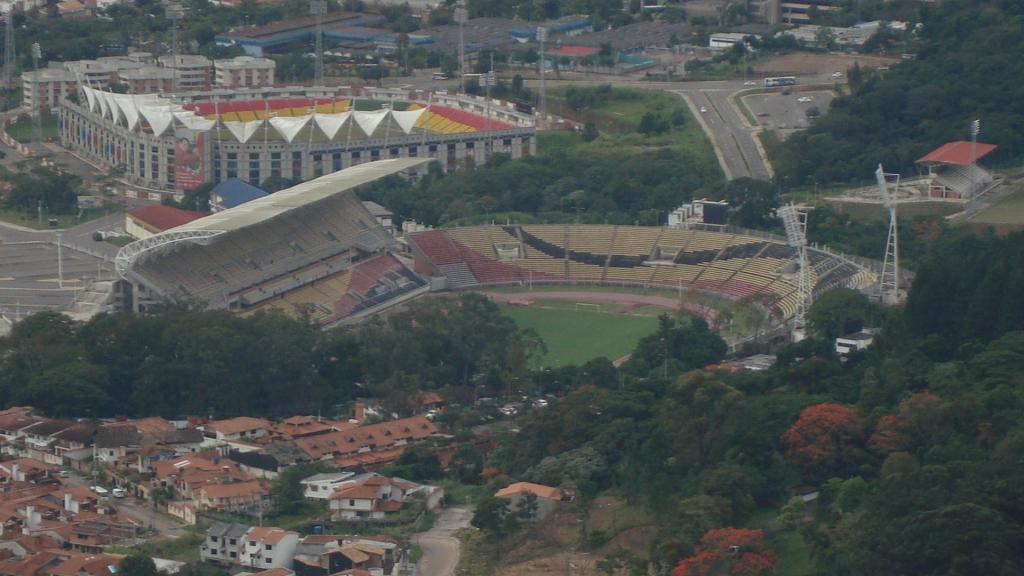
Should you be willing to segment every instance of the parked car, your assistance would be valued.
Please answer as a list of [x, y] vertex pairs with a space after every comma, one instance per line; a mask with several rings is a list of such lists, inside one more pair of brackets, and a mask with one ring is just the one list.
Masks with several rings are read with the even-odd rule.
[[707, 113], [707, 108], [703, 106], [702, 105], [699, 109], [700, 112], [703, 113]]
[[744, 82], [744, 86], [756, 86], [758, 82], [751, 80], [749, 81]]
[[837, 71], [837, 72], [832, 73], [832, 78], [839, 78], [843, 77], [843, 73]]

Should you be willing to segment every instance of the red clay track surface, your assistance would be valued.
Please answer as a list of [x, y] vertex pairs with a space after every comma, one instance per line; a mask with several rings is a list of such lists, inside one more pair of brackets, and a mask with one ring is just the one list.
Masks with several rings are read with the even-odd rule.
[[558, 300], [567, 300], [578, 302], [596, 303], [601, 302], [625, 305], [653, 305], [678, 310], [685, 310], [696, 316], [703, 318], [710, 325], [715, 325], [716, 315], [715, 310], [696, 303], [682, 301], [678, 299], [669, 297], [610, 292], [556, 291], [547, 292], [538, 291], [505, 293], [484, 293], [493, 302], [506, 303], [513, 301]]

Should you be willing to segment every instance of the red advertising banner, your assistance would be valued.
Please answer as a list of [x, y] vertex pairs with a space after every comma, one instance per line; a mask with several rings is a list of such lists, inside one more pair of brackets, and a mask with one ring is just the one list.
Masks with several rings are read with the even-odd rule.
[[188, 129], [180, 128], [175, 130], [176, 147], [175, 152], [175, 187], [180, 190], [187, 191], [193, 190], [205, 182], [204, 166], [205, 152], [205, 133], [198, 133]]

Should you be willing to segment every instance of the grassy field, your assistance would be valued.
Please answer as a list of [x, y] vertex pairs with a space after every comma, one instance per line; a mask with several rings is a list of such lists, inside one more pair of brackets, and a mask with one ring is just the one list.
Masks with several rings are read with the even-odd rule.
[[[16, 121], [8, 125], [6, 130], [12, 138], [20, 142], [27, 142], [31, 141], [32, 135], [32, 125], [31, 118], [27, 116], [23, 116]], [[41, 119], [41, 135], [44, 140], [51, 140], [58, 138], [58, 131], [57, 118], [52, 115], [43, 115]]]
[[769, 539], [769, 546], [777, 555], [777, 560], [775, 568], [775, 573], [781, 576], [810, 576], [814, 570], [814, 565], [810, 557], [808, 546], [799, 532], [783, 532]]
[[631, 352], [642, 337], [655, 331], [657, 327], [656, 315], [635, 316], [604, 312], [607, 306], [602, 306], [602, 311], [576, 311], [571, 308], [545, 307], [539, 302], [533, 306], [526, 308], [507, 305], [500, 305], [504, 313], [511, 318], [522, 328], [533, 328], [547, 344], [548, 352], [541, 361], [541, 367], [556, 367], [573, 364], [582, 364], [594, 358], [604, 356], [612, 361]]
[[[669, 147], [684, 150], [703, 162], [717, 167], [717, 158], [709, 141], [682, 98], [677, 95], [665, 92], [634, 89], [615, 88], [610, 96], [592, 106], [576, 111], [571, 109], [567, 103], [565, 87], [550, 91], [548, 98], [550, 111], [580, 121], [594, 121], [603, 137], [591, 144], [597, 144], [608, 139], [604, 144], [634, 149], [638, 151], [661, 147]], [[637, 132], [642, 118], [648, 111], [666, 119], [682, 118], [682, 124], [674, 126], [667, 133], [645, 137]], [[569, 134], [538, 139], [538, 153], [550, 147], [571, 145], [581, 142], [578, 136]]]
[[976, 215], [972, 220], [974, 222], [990, 224], [1024, 224], [1024, 191], [1018, 191]]
[[[917, 216], [929, 216], [933, 215], [944, 216], [961, 211], [962, 205], [947, 202], [910, 202], [898, 204], [898, 214], [900, 218], [911, 218]], [[847, 214], [854, 219], [886, 219], [888, 215], [884, 207], [879, 204], [870, 204], [843, 202], [830, 202], [831, 206], [838, 212]]]
[[48, 218], [57, 218], [59, 222], [58, 228], [65, 229], [71, 228], [87, 221], [102, 217], [121, 208], [112, 206], [110, 210], [98, 209], [85, 210], [79, 218], [78, 214], [63, 214], [59, 215], [49, 214], [44, 214], [41, 223], [36, 212], [24, 212], [7, 209], [0, 209], [0, 220], [21, 226], [34, 229], [49, 229]]

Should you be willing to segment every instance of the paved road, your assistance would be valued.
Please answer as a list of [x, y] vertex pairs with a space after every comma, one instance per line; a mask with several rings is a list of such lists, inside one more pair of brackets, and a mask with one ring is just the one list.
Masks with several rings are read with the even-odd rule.
[[469, 527], [473, 514], [473, 507], [458, 506], [445, 509], [437, 519], [433, 527], [428, 531], [414, 536], [412, 541], [423, 549], [423, 555], [417, 565], [417, 576], [454, 576], [460, 557], [460, 541], [455, 535], [458, 531]]
[[[145, 502], [138, 502], [131, 498], [115, 500], [115, 506], [119, 513], [135, 522], [140, 526], [152, 530], [162, 537], [174, 539], [186, 535], [183, 525], [171, 517], [155, 511]], [[89, 487], [90, 483], [87, 478], [72, 472], [64, 481], [70, 484]]]

